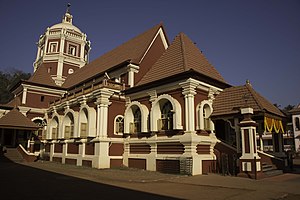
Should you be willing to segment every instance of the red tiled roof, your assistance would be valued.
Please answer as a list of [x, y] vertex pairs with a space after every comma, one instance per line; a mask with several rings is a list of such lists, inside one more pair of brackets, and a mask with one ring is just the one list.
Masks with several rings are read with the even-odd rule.
[[0, 127], [3, 128], [21, 129], [34, 130], [38, 129], [39, 127], [33, 122], [21, 113], [16, 109], [14, 109], [12, 110], [2, 117], [0, 119]]
[[103, 73], [109, 69], [118, 65], [126, 61], [133, 62], [131, 63], [139, 64], [142, 58], [159, 29], [162, 28], [162, 23], [141, 34], [126, 42], [114, 49], [105, 54], [78, 70], [73, 74], [68, 77], [62, 87], [68, 88], [80, 83], [98, 74]]
[[16, 97], [15, 97], [10, 101], [6, 104], [4, 105], [12, 107], [16, 107], [21, 105], [21, 100], [19, 96], [18, 96]]
[[299, 105], [294, 107], [294, 108], [289, 111], [289, 113], [296, 114], [300, 113], [300, 103]]
[[55, 83], [55, 82], [51, 77], [51, 76], [47, 71], [46, 66], [45, 68], [42, 64], [41, 66], [39, 66], [32, 76], [25, 82], [28, 82], [40, 84], [49, 86], [58, 87]]
[[224, 89], [221, 93], [217, 95], [213, 103], [213, 112], [212, 116], [218, 116], [231, 114], [235, 114], [240, 112], [240, 108], [247, 106], [253, 108], [254, 112], [263, 112], [265, 111], [284, 118], [284, 114], [276, 107], [266, 99], [254, 90], [250, 84], [247, 84], [242, 86], [236, 86]]
[[141, 85], [155, 81], [175, 75], [188, 71], [192, 69], [197, 72], [201, 74], [209, 77], [224, 83], [226, 83], [224, 79], [216, 69], [209, 62], [192, 41], [184, 34], [180, 33], [174, 40], [166, 51], [151, 68], [145, 75], [137, 85]]

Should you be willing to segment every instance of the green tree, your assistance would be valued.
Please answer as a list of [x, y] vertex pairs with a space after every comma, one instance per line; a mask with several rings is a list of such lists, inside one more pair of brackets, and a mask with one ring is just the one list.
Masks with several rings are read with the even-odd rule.
[[13, 95], [10, 90], [10, 88], [14, 86], [16, 84], [21, 80], [27, 80], [29, 79], [31, 75], [30, 73], [26, 73], [20, 70], [16, 70], [14, 69], [8, 72], [4, 72], [0, 71], [0, 104], [4, 104], [9, 102], [13, 97]]

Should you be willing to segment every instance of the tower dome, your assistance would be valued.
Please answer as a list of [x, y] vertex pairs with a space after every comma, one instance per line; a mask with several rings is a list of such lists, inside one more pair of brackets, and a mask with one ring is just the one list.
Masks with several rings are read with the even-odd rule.
[[40, 67], [45, 67], [50, 75], [57, 85], [62, 85], [67, 76], [88, 63], [88, 57], [90, 49], [90, 41], [87, 40], [87, 35], [84, 33], [77, 27], [73, 25], [73, 17], [70, 12], [70, 4], [68, 4], [66, 12], [63, 17], [62, 22], [47, 28], [46, 32], [42, 35], [41, 35], [37, 44], [38, 48], [37, 55], [36, 59], [34, 63], [34, 72]]

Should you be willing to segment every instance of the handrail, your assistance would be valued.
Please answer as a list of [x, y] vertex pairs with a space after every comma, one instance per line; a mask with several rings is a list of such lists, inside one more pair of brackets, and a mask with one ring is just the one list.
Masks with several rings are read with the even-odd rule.
[[20, 143], [19, 146], [24, 153], [29, 156], [34, 155], [32, 156], [36, 156], [35, 153], [30, 153], [27, 151], [26, 150]]
[[277, 157], [267, 153], [260, 150], [257, 150], [257, 152], [269, 157], [276, 159], [280, 161], [282, 161], [284, 160]]
[[228, 144], [225, 142], [217, 138], [217, 142], [222, 144], [231, 149], [235, 151], [237, 151], [237, 148]]

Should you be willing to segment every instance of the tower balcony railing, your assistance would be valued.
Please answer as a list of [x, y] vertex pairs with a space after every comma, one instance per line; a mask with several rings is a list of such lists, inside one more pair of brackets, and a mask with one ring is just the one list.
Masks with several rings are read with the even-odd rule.
[[63, 96], [63, 97], [55, 101], [50, 103], [50, 106], [52, 106], [60, 104], [73, 99], [80, 97], [80, 96], [88, 94], [96, 90], [103, 88], [107, 88], [120, 91], [125, 89], [125, 84], [119, 83], [109, 80], [104, 80], [101, 82], [97, 83], [81, 87], [82, 88], [78, 88], [72, 92]]

